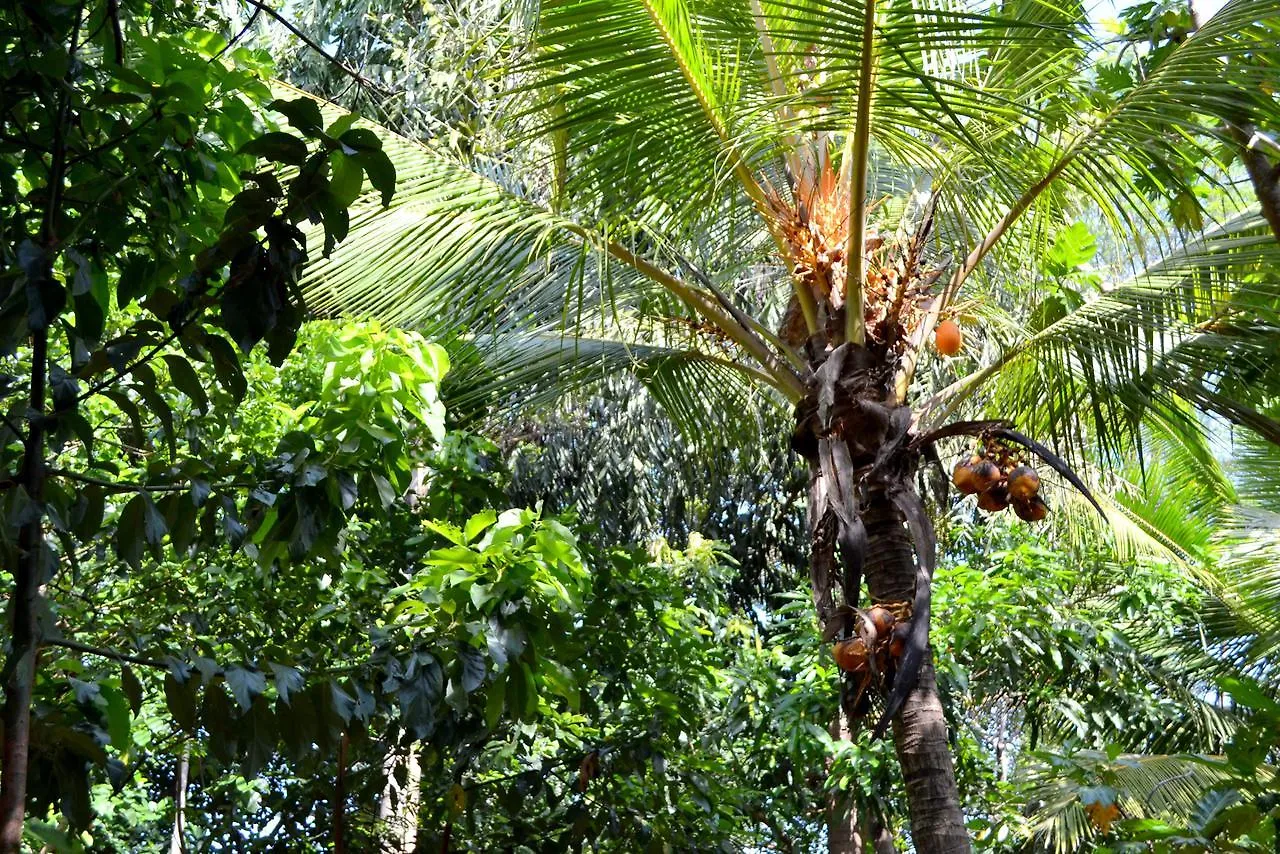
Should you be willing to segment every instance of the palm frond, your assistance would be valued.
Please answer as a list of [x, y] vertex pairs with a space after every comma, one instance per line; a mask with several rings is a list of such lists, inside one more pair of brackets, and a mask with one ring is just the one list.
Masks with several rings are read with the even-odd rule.
[[1254, 217], [1248, 217], [1169, 256], [1131, 280], [1101, 293], [1096, 298], [1036, 333], [1022, 331], [1001, 356], [923, 405], [926, 410], [946, 412], [980, 387], [988, 392], [992, 409], [1015, 419], [1031, 431], [1081, 450], [1090, 436], [1106, 458], [1123, 459], [1144, 418], [1151, 416], [1164, 425], [1204, 433], [1205, 427], [1189, 415], [1188, 403], [1205, 413], [1248, 428], [1273, 441], [1280, 437], [1280, 425], [1249, 404], [1280, 390], [1280, 369], [1269, 355], [1280, 345], [1280, 281], [1270, 271], [1280, 259], [1280, 248]]
[[[438, 152], [376, 128], [400, 176], [395, 197], [385, 210], [371, 195], [356, 201], [344, 252], [310, 265], [301, 283], [311, 309], [323, 314], [355, 311], [395, 324], [418, 327], [440, 338], [466, 329], [473, 334], [559, 327], [565, 335], [590, 334], [611, 323], [640, 342], [654, 325], [654, 318], [686, 317], [694, 329], [700, 315], [760, 363], [755, 375], [795, 399], [799, 394], [799, 381], [761, 340], [738, 322], [714, 295], [673, 275], [643, 256], [642, 252], [543, 207], [502, 182], [496, 174], [465, 166]], [[649, 239], [643, 233], [631, 232], [635, 242]], [[624, 314], [630, 324], [617, 325]]]
[[[742, 81], [751, 79], [742, 67], [737, 40], [754, 33], [744, 8], [737, 32], [725, 34], [723, 23], [705, 15], [697, 16], [680, 0], [556, 0], [542, 4], [536, 53], [522, 70], [532, 81], [520, 91], [537, 102], [554, 101], [562, 108], [552, 124], [541, 118], [538, 105], [526, 113], [528, 138], [539, 138], [554, 126], [567, 131], [567, 150], [573, 164], [567, 183], [569, 196], [591, 201], [600, 216], [629, 216], [642, 221], [660, 216], [664, 224], [697, 222], [725, 194], [742, 190], [758, 204], [764, 200], [752, 171], [756, 161], [750, 146], [739, 144], [745, 131], [739, 121]], [[650, 209], [639, 210], [634, 201], [645, 198]]]
[[[1124, 818], [1169, 818], [1185, 827], [1188, 819], [1204, 809], [1204, 799], [1207, 793], [1230, 788], [1239, 777], [1223, 757], [1184, 754], [1166, 755], [1122, 755], [1110, 760], [1105, 754], [1082, 750], [1069, 756], [1049, 757], [1045, 763], [1027, 773], [1027, 782], [1032, 785], [1033, 798], [1041, 804], [1032, 819], [1031, 830], [1033, 842], [1038, 849], [1067, 853], [1086, 849], [1088, 841], [1097, 836], [1097, 830], [1087, 817], [1083, 797], [1100, 788], [1110, 791]], [[1270, 766], [1262, 766], [1259, 771], [1260, 783], [1277, 780], [1278, 771]]]
[[1240, 495], [1241, 502], [1280, 514], [1280, 446], [1249, 432], [1242, 432], [1232, 438], [1228, 473]]
[[1251, 666], [1263, 662], [1280, 650], [1280, 514], [1266, 509], [1237, 505], [1227, 513], [1215, 538], [1215, 545], [1221, 555], [1214, 573], [1221, 586], [1223, 609], [1210, 617], [1227, 618], [1228, 636], [1244, 640], [1247, 646], [1241, 651], [1244, 665]]
[[[689, 440], [707, 446], [727, 445], [730, 441], [749, 442], [760, 433], [759, 413], [780, 404], [782, 398], [768, 394], [757, 377], [724, 355], [691, 346], [628, 343], [622, 340], [583, 334], [570, 338], [552, 328], [540, 334], [513, 332], [466, 336], [445, 341], [454, 364], [442, 392], [452, 418], [463, 424], [478, 419], [506, 418], [509, 413], [544, 410], [578, 390], [591, 388], [621, 373], [633, 373]], [[678, 335], [672, 335], [673, 342], [691, 344]]]

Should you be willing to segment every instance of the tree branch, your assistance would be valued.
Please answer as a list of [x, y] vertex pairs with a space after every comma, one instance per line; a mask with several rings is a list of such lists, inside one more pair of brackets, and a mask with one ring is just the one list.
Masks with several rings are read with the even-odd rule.
[[294, 24], [280, 13], [270, 7], [262, 0], [243, 0], [248, 4], [265, 13], [284, 27], [307, 46], [311, 50], [319, 55], [341, 72], [357, 83], [383, 96], [389, 96], [393, 93], [365, 77], [359, 72], [325, 51], [322, 47], [303, 32]]
[[96, 647], [66, 638], [48, 638], [43, 642], [47, 646], [56, 646], [100, 657], [127, 663], [164, 670], [168, 670], [168, 665], [161, 661], [105, 648]]
[[763, 345], [752, 332], [734, 319], [712, 295], [693, 287], [618, 243], [606, 240], [602, 247], [597, 235], [578, 225], [566, 225], [566, 230], [587, 242], [596, 245], [609, 255], [625, 264], [666, 289], [683, 302], [694, 312], [710, 321], [747, 352], [770, 373], [773, 374], [784, 394], [793, 402], [800, 400], [806, 392], [806, 387], [790, 368], [780, 364], [775, 353]]
[[[104, 479], [62, 469], [50, 469], [47, 475], [51, 477], [58, 477], [86, 484], [100, 486], [113, 492], [125, 493], [130, 492], [154, 492], [159, 493], [184, 491], [190, 488], [190, 483], [150, 484]], [[243, 489], [257, 487], [258, 483], [248, 482], [231, 481], [209, 485], [211, 490]]]
[[[807, 372], [808, 368], [802, 359], [784, 342], [754, 318], [744, 312], [728, 299], [726, 295], [714, 284], [710, 278], [680, 253], [673, 253], [681, 265], [708, 291], [712, 294], [720, 305], [751, 335], [755, 337], [757, 345], [763, 350], [768, 350], [761, 338], [763, 338], [776, 348], [790, 362], [792, 366], [800, 371]], [[797, 379], [803, 379], [800, 373], [793, 371]], [[786, 366], [777, 365], [779, 370]]]

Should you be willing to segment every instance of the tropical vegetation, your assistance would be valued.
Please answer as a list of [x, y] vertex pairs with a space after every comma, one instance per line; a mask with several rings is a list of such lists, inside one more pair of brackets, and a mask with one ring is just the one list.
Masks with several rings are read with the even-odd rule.
[[548, 0], [535, 4], [338, 2], [322, 5], [116, 0], [17, 4], [1, 13], [0, 176], [4, 197], [0, 484], [6, 613], [0, 850], [484, 850], [1267, 851], [1280, 844], [1277, 545], [1280, 541], [1280, 100], [1280, 6], [1264, 1], [1136, 3], [1107, 20], [1075, 3], [771, 0]]

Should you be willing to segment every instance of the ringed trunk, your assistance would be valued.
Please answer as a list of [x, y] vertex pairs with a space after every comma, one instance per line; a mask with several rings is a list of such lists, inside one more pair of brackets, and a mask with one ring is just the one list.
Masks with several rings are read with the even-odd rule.
[[[921, 664], [918, 680], [893, 721], [893, 737], [905, 784], [910, 813], [912, 842], [920, 854], [950, 854], [970, 851], [971, 847], [960, 806], [946, 723], [936, 687], [931, 651]], [[891, 601], [911, 598], [916, 572], [913, 546], [901, 513], [882, 493], [873, 493], [863, 516], [868, 538], [866, 573], [868, 587], [874, 601]]]

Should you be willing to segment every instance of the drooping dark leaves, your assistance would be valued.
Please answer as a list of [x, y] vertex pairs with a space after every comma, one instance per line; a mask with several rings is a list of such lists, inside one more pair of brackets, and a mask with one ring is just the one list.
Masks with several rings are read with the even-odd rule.
[[819, 443], [819, 463], [822, 476], [826, 484], [824, 495], [828, 505], [844, 527], [851, 526], [858, 515], [857, 478], [847, 444], [839, 439], [820, 438]]
[[171, 671], [165, 676], [164, 689], [168, 710], [179, 727], [188, 732], [194, 732], [198, 723], [196, 703], [197, 683], [189, 678], [183, 679]]
[[904, 406], [899, 406], [890, 413], [887, 435], [877, 454], [872, 472], [876, 474], [886, 471], [891, 461], [898, 456], [908, 440], [912, 415], [911, 408]]
[[466, 645], [460, 645], [458, 649], [458, 655], [461, 668], [461, 684], [464, 690], [469, 693], [475, 690], [483, 683], [486, 672], [486, 667], [483, 655], [473, 647]]
[[841, 526], [839, 538], [841, 559], [843, 568], [842, 591], [846, 605], [855, 609], [859, 603], [863, 569], [865, 562], [867, 543], [867, 535], [865, 526], [860, 516], [855, 516], [851, 524]]
[[1040, 443], [1012, 429], [1005, 427], [999, 427], [990, 431], [990, 436], [1015, 442], [1022, 445], [1035, 454], [1072, 484], [1097, 510], [1105, 521], [1106, 516], [1101, 506], [1081, 479], [1059, 456]]
[[203, 413], [208, 413], [210, 406], [210, 401], [195, 371], [187, 360], [177, 354], [166, 354], [163, 358], [169, 370], [169, 378], [176, 387], [191, 400], [193, 405]]

